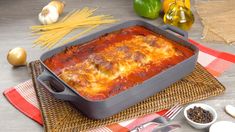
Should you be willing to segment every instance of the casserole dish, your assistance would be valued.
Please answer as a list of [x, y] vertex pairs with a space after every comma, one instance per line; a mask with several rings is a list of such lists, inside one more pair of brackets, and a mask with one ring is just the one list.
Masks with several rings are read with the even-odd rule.
[[[160, 28], [146, 22], [138, 20], [131, 20], [114, 26], [107, 29], [103, 30], [82, 38], [70, 43], [60, 47], [54, 49], [43, 54], [40, 58], [42, 65], [45, 69], [43, 73], [37, 78], [38, 82], [45, 88], [53, 95], [57, 98], [62, 100], [69, 101], [78, 109], [87, 116], [91, 118], [98, 119], [102, 119], [108, 117], [125, 109], [162, 90], [183, 77], [190, 73], [194, 69], [196, 62], [198, 54], [198, 49], [193, 45], [187, 41], [187, 33], [174, 27], [167, 25], [165, 25]], [[99, 37], [118, 30], [127, 28], [135, 25], [141, 26], [172, 41], [177, 43], [192, 50], [193, 54], [189, 57], [178, 63], [168, 68], [163, 70], [159, 73], [150, 77], [142, 82], [135, 85], [127, 89], [109, 97], [104, 98], [96, 100], [96, 99], [87, 98], [84, 94], [80, 93], [64, 80], [59, 77], [55, 70], [53, 70], [46, 65], [45, 62], [48, 59], [64, 51], [73, 46], [85, 43], [95, 39], [100, 38]], [[177, 36], [166, 31], [169, 30], [178, 34], [182, 37]]]

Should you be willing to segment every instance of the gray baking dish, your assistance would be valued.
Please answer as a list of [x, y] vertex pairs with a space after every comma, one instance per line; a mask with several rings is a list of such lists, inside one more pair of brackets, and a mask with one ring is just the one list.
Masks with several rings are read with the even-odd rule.
[[[97, 32], [82, 38], [78, 39], [75, 41], [49, 51], [45, 52], [40, 58], [41, 64], [45, 68], [43, 73], [37, 78], [38, 82], [52, 94], [55, 98], [70, 102], [78, 109], [84, 114], [89, 117], [95, 119], [101, 119], [106, 118], [115, 114], [143, 100], [149, 97], [166, 88], [173, 83], [179, 80], [193, 71], [194, 67], [195, 67], [198, 55], [198, 48], [189, 42], [187, 33], [175, 27], [167, 25], [160, 27], [151, 24], [141, 20], [131, 20], [113, 26], [109, 28]], [[187, 59], [168, 69], [163, 71], [149, 79], [138, 85], [128, 89], [116, 95], [100, 101], [95, 101], [89, 100], [79, 95], [79, 93], [74, 90], [69, 86], [47, 67], [43, 62], [46, 59], [58, 53], [64, 51], [67, 47], [84, 43], [94, 39], [111, 32], [134, 25], [138, 25], [143, 26], [148, 29], [158, 34], [160, 34], [171, 40], [172, 40], [189, 48], [194, 51], [194, 55]], [[167, 30], [174, 32], [173, 34], [165, 30]], [[180, 35], [175, 35], [175, 33], [178, 34]]]

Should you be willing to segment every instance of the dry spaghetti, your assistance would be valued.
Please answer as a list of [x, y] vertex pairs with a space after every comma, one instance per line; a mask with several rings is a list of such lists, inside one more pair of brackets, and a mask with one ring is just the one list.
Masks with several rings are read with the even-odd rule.
[[46, 25], [32, 26], [31, 29], [34, 35], [39, 35], [39, 36], [34, 42], [34, 46], [38, 45], [44, 48], [51, 48], [61, 41], [64, 37], [75, 29], [83, 29], [83, 31], [69, 39], [65, 40], [62, 41], [62, 44], [72, 41], [90, 31], [102, 24], [107, 24], [116, 22], [118, 20], [113, 19], [111, 16], [107, 15], [98, 15], [94, 16], [93, 13], [94, 13], [96, 9], [90, 9], [86, 7], [81, 10], [79, 10], [73, 11], [67, 14], [63, 19], [56, 23], [48, 25]]

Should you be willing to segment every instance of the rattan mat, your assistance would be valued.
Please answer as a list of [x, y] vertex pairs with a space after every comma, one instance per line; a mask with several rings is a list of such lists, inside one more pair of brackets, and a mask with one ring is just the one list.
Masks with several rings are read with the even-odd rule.
[[222, 93], [226, 88], [220, 83], [209, 73], [200, 65], [198, 64], [193, 72], [182, 80], [175, 83], [168, 88], [145, 100], [117, 114], [109, 118], [101, 120], [93, 120], [88, 118], [83, 115], [77, 110], [67, 102], [61, 101], [56, 99], [51, 95], [43, 88], [36, 83], [36, 77], [42, 72], [42, 68], [39, 61], [35, 61], [30, 63], [30, 67], [32, 72], [32, 77], [34, 84], [35, 89], [40, 106], [43, 118], [44, 123], [44, 127], [46, 131], [78, 131], [87, 130], [96, 127], [102, 126], [113, 123], [118, 122], [140, 116], [157, 111], [168, 108], [175, 104], [177, 102], [184, 104], [204, 99], [209, 97], [218, 95]]

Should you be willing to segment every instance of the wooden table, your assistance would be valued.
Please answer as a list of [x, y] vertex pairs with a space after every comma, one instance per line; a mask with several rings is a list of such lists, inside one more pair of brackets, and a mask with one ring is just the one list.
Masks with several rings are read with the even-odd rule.
[[[35, 38], [31, 37], [29, 28], [30, 26], [39, 24], [37, 17], [39, 13], [43, 6], [47, 4], [49, 0], [45, 1], [25, 0], [18, 1], [8, 0], [1, 0], [0, 3], [0, 47], [0, 92], [3, 93], [4, 90], [10, 87], [30, 79], [30, 76], [26, 67], [14, 68], [7, 63], [6, 56], [9, 49], [19, 46], [25, 48], [28, 54], [28, 62], [38, 59], [39, 57], [44, 51], [37, 47], [32, 49], [32, 43]], [[99, 7], [96, 13], [110, 14], [122, 21], [133, 19], [142, 19], [134, 13], [132, 5], [132, 0], [63, 0], [67, 2], [65, 10], [66, 13], [74, 9], [78, 9], [86, 6], [91, 7]], [[40, 131], [44, 131], [42, 127], [21, 113], [17, 110], [0, 94], [0, 103], [1, 101], [0, 110], [0, 131], [33, 131], [35, 132]], [[226, 104], [231, 104], [235, 106], [235, 65], [230, 70], [225, 72], [222, 76], [218, 78], [221, 83], [226, 86], [226, 90], [225, 94], [202, 101], [203, 102], [210, 105], [214, 107], [218, 113], [218, 120], [226, 120], [235, 122], [235, 119], [229, 116], [225, 113], [223, 109]], [[235, 46], [226, 45], [217, 43], [206, 43], [200, 40], [202, 30], [202, 26], [198, 16], [193, 9], [195, 16], [195, 23], [192, 28], [189, 32], [189, 37], [211, 48], [235, 54]], [[183, 117], [182, 113], [178, 115], [174, 122], [178, 122], [183, 127], [178, 131], [200, 131], [194, 129], [188, 125]], [[156, 25], [162, 25], [163, 23], [161, 18], [156, 20], [148, 21]], [[110, 26], [112, 25], [106, 25], [96, 29], [99, 30]]]

